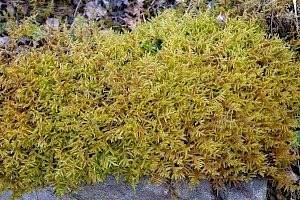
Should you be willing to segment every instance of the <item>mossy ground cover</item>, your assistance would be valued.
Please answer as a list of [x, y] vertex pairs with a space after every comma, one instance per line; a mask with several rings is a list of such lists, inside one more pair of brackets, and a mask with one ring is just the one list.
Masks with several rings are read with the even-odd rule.
[[[30, 38], [35, 36], [37, 27], [43, 33], [38, 36], [43, 43], [18, 54], [8, 60], [4, 59], [0, 66], [0, 180], [1, 190], [11, 189], [18, 195], [31, 189], [51, 184], [59, 195], [81, 184], [104, 180], [107, 174], [124, 175], [126, 180], [134, 186], [143, 175], [177, 180], [183, 178], [189, 178], [192, 184], [196, 184], [199, 178], [209, 179], [214, 184], [223, 186], [228, 183], [236, 183], [259, 175], [269, 177], [278, 188], [284, 187], [289, 190], [298, 189], [289, 175], [290, 166], [297, 161], [297, 156], [292, 153], [291, 146], [296, 140], [295, 128], [299, 125], [295, 117], [299, 112], [300, 83], [299, 78], [299, 63], [295, 62], [296, 53], [289, 50], [283, 41], [277, 38], [269, 38], [255, 20], [247, 21], [236, 18], [222, 24], [209, 13], [183, 14], [170, 10], [131, 31], [120, 34], [112, 31], [105, 34], [96, 26], [79, 25], [71, 30], [62, 27], [58, 30], [53, 30], [46, 27], [38, 27], [31, 23], [31, 29], [24, 29]], [[15, 29], [11, 36], [19, 32]]]

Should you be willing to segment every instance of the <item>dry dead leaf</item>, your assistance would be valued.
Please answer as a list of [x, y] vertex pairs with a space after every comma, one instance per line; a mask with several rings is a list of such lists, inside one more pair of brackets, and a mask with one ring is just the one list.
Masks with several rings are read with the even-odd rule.
[[8, 36], [4, 36], [6, 37], [0, 37], [0, 48], [4, 48], [6, 44], [7, 44], [10, 39]]
[[91, 1], [87, 3], [84, 9], [84, 14], [90, 19], [95, 19], [97, 20], [107, 14], [107, 10], [100, 5], [97, 0], [93, 1]]
[[48, 18], [46, 21], [46, 23], [47, 27], [51, 27], [56, 29], [57, 28], [59, 27], [59, 20], [56, 18]]
[[127, 17], [123, 18], [123, 19], [129, 28], [135, 28], [137, 24], [141, 22], [145, 22], [144, 8], [144, 0], [137, 0], [137, 2], [133, 7], [127, 8], [125, 10], [125, 16]]
[[109, 31], [107, 30], [100, 30], [100, 33], [105, 34], [103, 35], [109, 34]]
[[292, 178], [295, 182], [299, 181], [300, 177], [300, 176], [299, 176], [291, 170], [290, 173], [290, 174]]
[[223, 15], [220, 14], [217, 18], [218, 21], [223, 23], [226, 22], [226, 17], [227, 16]]

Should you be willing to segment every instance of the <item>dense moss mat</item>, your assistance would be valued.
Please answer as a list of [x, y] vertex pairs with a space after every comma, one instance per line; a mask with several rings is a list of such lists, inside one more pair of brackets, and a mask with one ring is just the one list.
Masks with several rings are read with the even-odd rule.
[[[91, 183], [104, 180], [107, 174], [122, 174], [134, 186], [142, 175], [152, 175], [156, 177], [177, 179], [188, 177], [194, 185], [200, 178], [205, 178], [216, 184], [235, 183], [258, 175], [271, 177], [278, 187], [284, 186], [288, 189], [296, 189], [288, 173], [291, 165], [298, 158], [289, 151], [296, 138], [294, 129], [298, 124], [295, 118], [299, 111], [300, 84], [299, 77], [300, 72], [299, 63], [294, 62], [295, 53], [290, 51], [283, 41], [275, 38], [269, 39], [255, 21], [246, 22], [241, 19], [233, 19], [225, 24], [220, 23], [208, 13], [181, 15], [175, 11], [168, 10], [150, 22], [142, 25], [130, 32], [119, 34], [111, 31], [107, 34], [96, 27], [80, 25], [72, 30], [51, 30], [39, 27], [45, 33], [38, 36], [44, 43], [19, 54], [7, 61], [0, 63], [0, 189], [13, 189], [16, 195], [47, 183], [53, 185], [59, 195], [84, 183]], [[27, 31], [27, 37], [35, 37], [36, 32], [19, 27], [10, 33], [17, 35], [20, 30]]]

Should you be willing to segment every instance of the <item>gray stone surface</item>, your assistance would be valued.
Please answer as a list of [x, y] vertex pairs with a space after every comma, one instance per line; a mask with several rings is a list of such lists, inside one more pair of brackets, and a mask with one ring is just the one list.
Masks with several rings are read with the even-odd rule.
[[[19, 200], [58, 200], [58, 199], [51, 188], [47, 188], [40, 190], [36, 190], [35, 192], [29, 193], [24, 194]], [[0, 200], [8, 200], [12, 193], [11, 191], [6, 191], [0, 196]], [[71, 197], [71, 196], [66, 195], [62, 197], [62, 200], [74, 200], [76, 199]]]
[[74, 193], [79, 199], [86, 200], [111, 200], [115, 199], [120, 200], [150, 200], [157, 199], [166, 200], [170, 200], [170, 194], [168, 188], [165, 184], [158, 185], [154, 185], [148, 184], [149, 178], [143, 178], [139, 183], [136, 188], [136, 194], [130, 185], [122, 182], [122, 178], [120, 178], [118, 184], [115, 179], [115, 178], [111, 176], [107, 176], [106, 182], [98, 183], [89, 186], [85, 186], [84, 189], [75, 191]]
[[221, 190], [220, 193], [221, 199], [228, 200], [264, 200], [266, 199], [267, 187], [267, 179], [258, 178], [252, 180], [247, 183], [241, 183], [240, 187], [237, 187], [227, 188], [227, 190]]
[[10, 191], [4, 191], [4, 193], [0, 196], [0, 200], [7, 200], [12, 194], [12, 192]]
[[215, 200], [216, 198], [213, 191], [210, 183], [206, 180], [201, 180], [198, 185], [197, 185], [191, 190], [187, 181], [180, 181], [176, 184], [174, 184], [175, 191], [177, 196], [181, 200]]
[[[86, 186], [73, 192], [72, 196], [65, 195], [61, 200], [135, 200], [171, 200], [171, 195], [166, 184], [155, 185], [149, 184], [149, 177], [142, 178], [136, 188], [136, 194], [130, 185], [122, 182], [121, 177], [118, 183], [116, 182], [115, 178], [108, 175], [106, 181]], [[242, 183], [240, 188], [231, 187], [226, 190], [220, 190], [219, 197], [216, 197], [209, 182], [204, 180], [203, 180], [191, 190], [189, 188], [188, 181], [180, 181], [172, 185], [178, 200], [251, 200], [266, 200], [267, 180], [258, 178], [246, 183]], [[23, 195], [20, 200], [58, 200], [58, 199], [50, 188], [46, 188], [41, 190], [37, 190], [32, 193], [28, 193]], [[12, 193], [10, 192], [5, 192], [0, 196], [0, 200], [8, 200]]]

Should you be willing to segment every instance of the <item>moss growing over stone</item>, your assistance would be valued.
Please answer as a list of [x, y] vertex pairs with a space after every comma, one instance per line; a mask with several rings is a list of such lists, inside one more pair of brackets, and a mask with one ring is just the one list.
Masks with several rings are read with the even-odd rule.
[[181, 15], [175, 11], [169, 10], [150, 22], [142, 25], [130, 32], [119, 34], [112, 32], [104, 34], [96, 26], [91, 28], [80, 26], [71, 30], [50, 30], [42, 27], [44, 44], [38, 48], [31, 48], [28, 53], [21, 53], [0, 65], [0, 190], [11, 189], [18, 195], [35, 187], [42, 187], [46, 182], [53, 186], [58, 194], [63, 194], [68, 189], [76, 188], [81, 183], [91, 183], [104, 180], [107, 174], [122, 174], [134, 186], [142, 175], [174, 179], [189, 178], [192, 184], [196, 184], [199, 178], [205, 178], [216, 184], [235, 183], [258, 175], [271, 177], [278, 187], [284, 186], [288, 189], [296, 189], [288, 173], [290, 165], [298, 159], [289, 151], [296, 138], [294, 129], [298, 124], [295, 118], [299, 111], [300, 84], [299, 79], [299, 64], [293, 61], [295, 54], [288, 49], [282, 40], [274, 38], [270, 40], [254, 20], [246, 22], [241, 19], [233, 19], [223, 25], [207, 13]]

